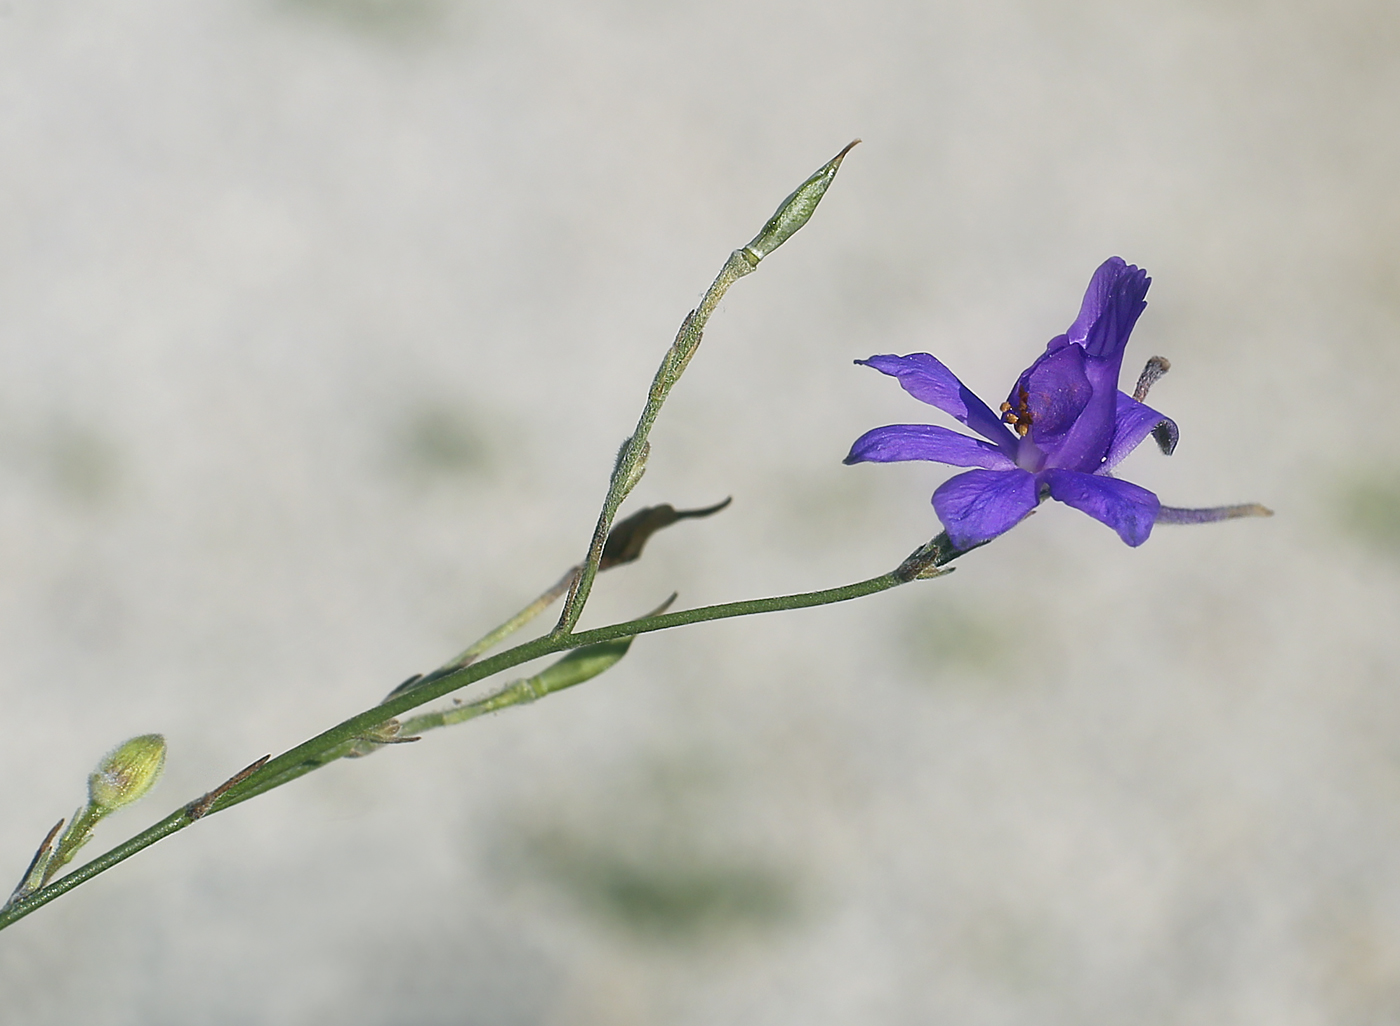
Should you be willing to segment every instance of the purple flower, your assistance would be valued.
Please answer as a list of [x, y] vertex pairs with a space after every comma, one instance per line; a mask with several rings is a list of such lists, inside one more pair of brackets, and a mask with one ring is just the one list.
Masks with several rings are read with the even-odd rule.
[[1175, 422], [1140, 402], [1151, 376], [1145, 372], [1134, 399], [1117, 388], [1125, 345], [1143, 309], [1150, 280], [1144, 271], [1113, 256], [1094, 272], [1077, 318], [1065, 333], [1050, 340], [1044, 353], [1020, 376], [997, 415], [931, 354], [878, 355], [859, 362], [895, 377], [909, 394], [952, 415], [982, 438], [974, 438], [944, 427], [920, 424], [892, 425], [869, 430], [855, 442], [845, 463], [924, 460], [975, 468], [950, 479], [933, 492], [932, 503], [954, 546], [960, 551], [990, 540], [1018, 523], [1048, 496], [1076, 508], [1113, 528], [1130, 547], [1145, 541], [1164, 510], [1154, 492], [1111, 476], [1110, 471], [1151, 433], [1165, 454], [1174, 449], [1178, 434]]

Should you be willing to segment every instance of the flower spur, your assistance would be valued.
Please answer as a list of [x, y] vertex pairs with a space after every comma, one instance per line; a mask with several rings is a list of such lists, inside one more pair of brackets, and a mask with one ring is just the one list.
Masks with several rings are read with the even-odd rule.
[[998, 415], [931, 354], [877, 355], [859, 362], [896, 378], [909, 394], [952, 415], [982, 438], [927, 424], [890, 425], [873, 429], [857, 439], [844, 463], [922, 460], [975, 468], [950, 479], [933, 492], [932, 502], [953, 546], [960, 551], [985, 543], [1014, 526], [1048, 497], [1065, 503], [1112, 527], [1130, 547], [1144, 543], [1156, 522], [1198, 523], [1249, 515], [1269, 515], [1269, 510], [1253, 504], [1196, 510], [1165, 507], [1150, 490], [1110, 475], [1114, 467], [1151, 434], [1165, 455], [1174, 450], [1179, 433], [1174, 421], [1143, 403], [1149, 387], [1170, 366], [1161, 357], [1150, 360], [1131, 397], [1117, 388], [1124, 348], [1143, 309], [1150, 280], [1145, 271], [1114, 256], [1095, 270], [1075, 321], [1066, 332], [1050, 340], [1044, 353], [1019, 377]]

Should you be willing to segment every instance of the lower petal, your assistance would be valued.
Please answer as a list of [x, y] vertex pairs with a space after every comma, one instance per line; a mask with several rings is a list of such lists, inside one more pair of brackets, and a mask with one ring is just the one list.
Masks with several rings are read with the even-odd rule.
[[1150, 434], [1154, 434], [1163, 453], [1169, 455], [1174, 450], [1178, 437], [1178, 430], [1175, 422], [1119, 390], [1116, 395], [1115, 427], [1112, 441], [1104, 461], [1096, 472], [1105, 473], [1113, 468]]
[[973, 470], [953, 477], [936, 490], [932, 498], [933, 505], [953, 544], [961, 549], [987, 541], [1011, 528], [1028, 514], [1038, 503], [1036, 477], [1021, 469], [1010, 470]]
[[958, 466], [994, 469], [1010, 469], [1016, 464], [994, 445], [936, 425], [909, 425], [891, 425], [872, 429], [857, 439], [844, 461], [847, 465], [863, 462], [891, 462], [915, 460], [933, 461]]
[[1160, 509], [1160, 502], [1154, 493], [1142, 487], [1120, 479], [1052, 468], [1039, 475], [1049, 486], [1051, 497], [1084, 512], [1114, 529], [1129, 546], [1141, 545], [1149, 536]]

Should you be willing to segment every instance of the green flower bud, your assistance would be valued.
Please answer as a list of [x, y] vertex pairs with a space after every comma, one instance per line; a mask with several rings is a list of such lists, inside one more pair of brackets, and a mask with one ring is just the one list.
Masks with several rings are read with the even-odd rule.
[[845, 156], [861, 140], [854, 140], [785, 199], [758, 235], [741, 251], [754, 265], [780, 246], [807, 223], [833, 180]]
[[89, 779], [89, 804], [100, 817], [136, 801], [146, 794], [159, 778], [164, 766], [166, 747], [163, 735], [149, 734], [130, 739], [107, 755]]

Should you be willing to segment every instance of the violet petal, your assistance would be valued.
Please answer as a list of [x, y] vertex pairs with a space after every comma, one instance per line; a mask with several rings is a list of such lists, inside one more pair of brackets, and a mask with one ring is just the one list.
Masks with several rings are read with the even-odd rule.
[[1115, 429], [1111, 445], [1104, 461], [1096, 472], [1102, 474], [1112, 469], [1150, 434], [1154, 434], [1163, 453], [1169, 456], [1176, 446], [1180, 434], [1174, 421], [1119, 390], [1116, 395]]
[[1048, 452], [1047, 466], [1092, 474], [1100, 467], [1114, 438], [1118, 368], [1120, 360], [1085, 357], [1084, 373], [1092, 388], [1092, 395], [1053, 452]]
[[1015, 463], [997, 447], [989, 443], [940, 426], [920, 424], [883, 426], [870, 430], [857, 439], [844, 461], [848, 465], [863, 462], [890, 462], [916, 460], [934, 461], [961, 467], [978, 467], [993, 470], [1011, 469]]
[[1017, 416], [1030, 416], [1031, 438], [1048, 454], [1058, 447], [1059, 439], [1075, 422], [1093, 395], [1093, 388], [1085, 373], [1085, 359], [1083, 350], [1077, 346], [1066, 344], [1042, 355], [1019, 379], [1008, 400]]
[[916, 353], [904, 356], [890, 355], [876, 355], [866, 360], [855, 361], [898, 379], [901, 385], [910, 395], [951, 415], [1010, 454], [1014, 452], [1015, 438], [998, 416], [939, 361], [929, 353]]
[[1084, 512], [1114, 529], [1129, 546], [1139, 546], [1149, 537], [1160, 508], [1160, 502], [1154, 493], [1140, 486], [1119, 479], [1052, 468], [1039, 475], [1049, 486], [1051, 497]]
[[[1090, 293], [1103, 292], [1094, 298], [1099, 314], [1086, 326], [1082, 344], [1090, 357], [1120, 359], [1133, 328], [1146, 305], [1145, 297], [1151, 282], [1145, 271], [1133, 265], [1124, 264], [1119, 258], [1112, 258], [1097, 270], [1090, 286]], [[1085, 307], [1089, 306], [1090, 295], [1086, 293]], [[1076, 336], [1070, 331], [1071, 341]], [[1076, 319], [1075, 328], [1081, 324]], [[1083, 308], [1080, 317], [1085, 317]]]
[[[1066, 333], [1070, 341], [1089, 348], [1091, 332], [1103, 320], [1103, 330], [1109, 329], [1111, 321], [1121, 327], [1122, 315], [1131, 315], [1121, 341], [1125, 343], [1128, 334], [1145, 305], [1142, 301], [1150, 281], [1146, 272], [1116, 256], [1108, 259], [1096, 269], [1086, 290], [1078, 316]], [[1091, 349], [1089, 355], [1105, 355]]]
[[1104, 261], [1095, 271], [1083, 297], [1079, 314], [1066, 333], [1069, 340], [1082, 346], [1086, 340], [1090, 327], [1098, 320], [1107, 304], [1110, 292], [1115, 282], [1126, 270], [1128, 265], [1121, 257], [1113, 256]]
[[1028, 514], [1038, 503], [1036, 477], [1023, 470], [996, 471], [983, 469], [969, 471], [951, 478], [936, 490], [932, 498], [933, 505], [953, 544], [960, 549], [985, 542], [1011, 528]]

